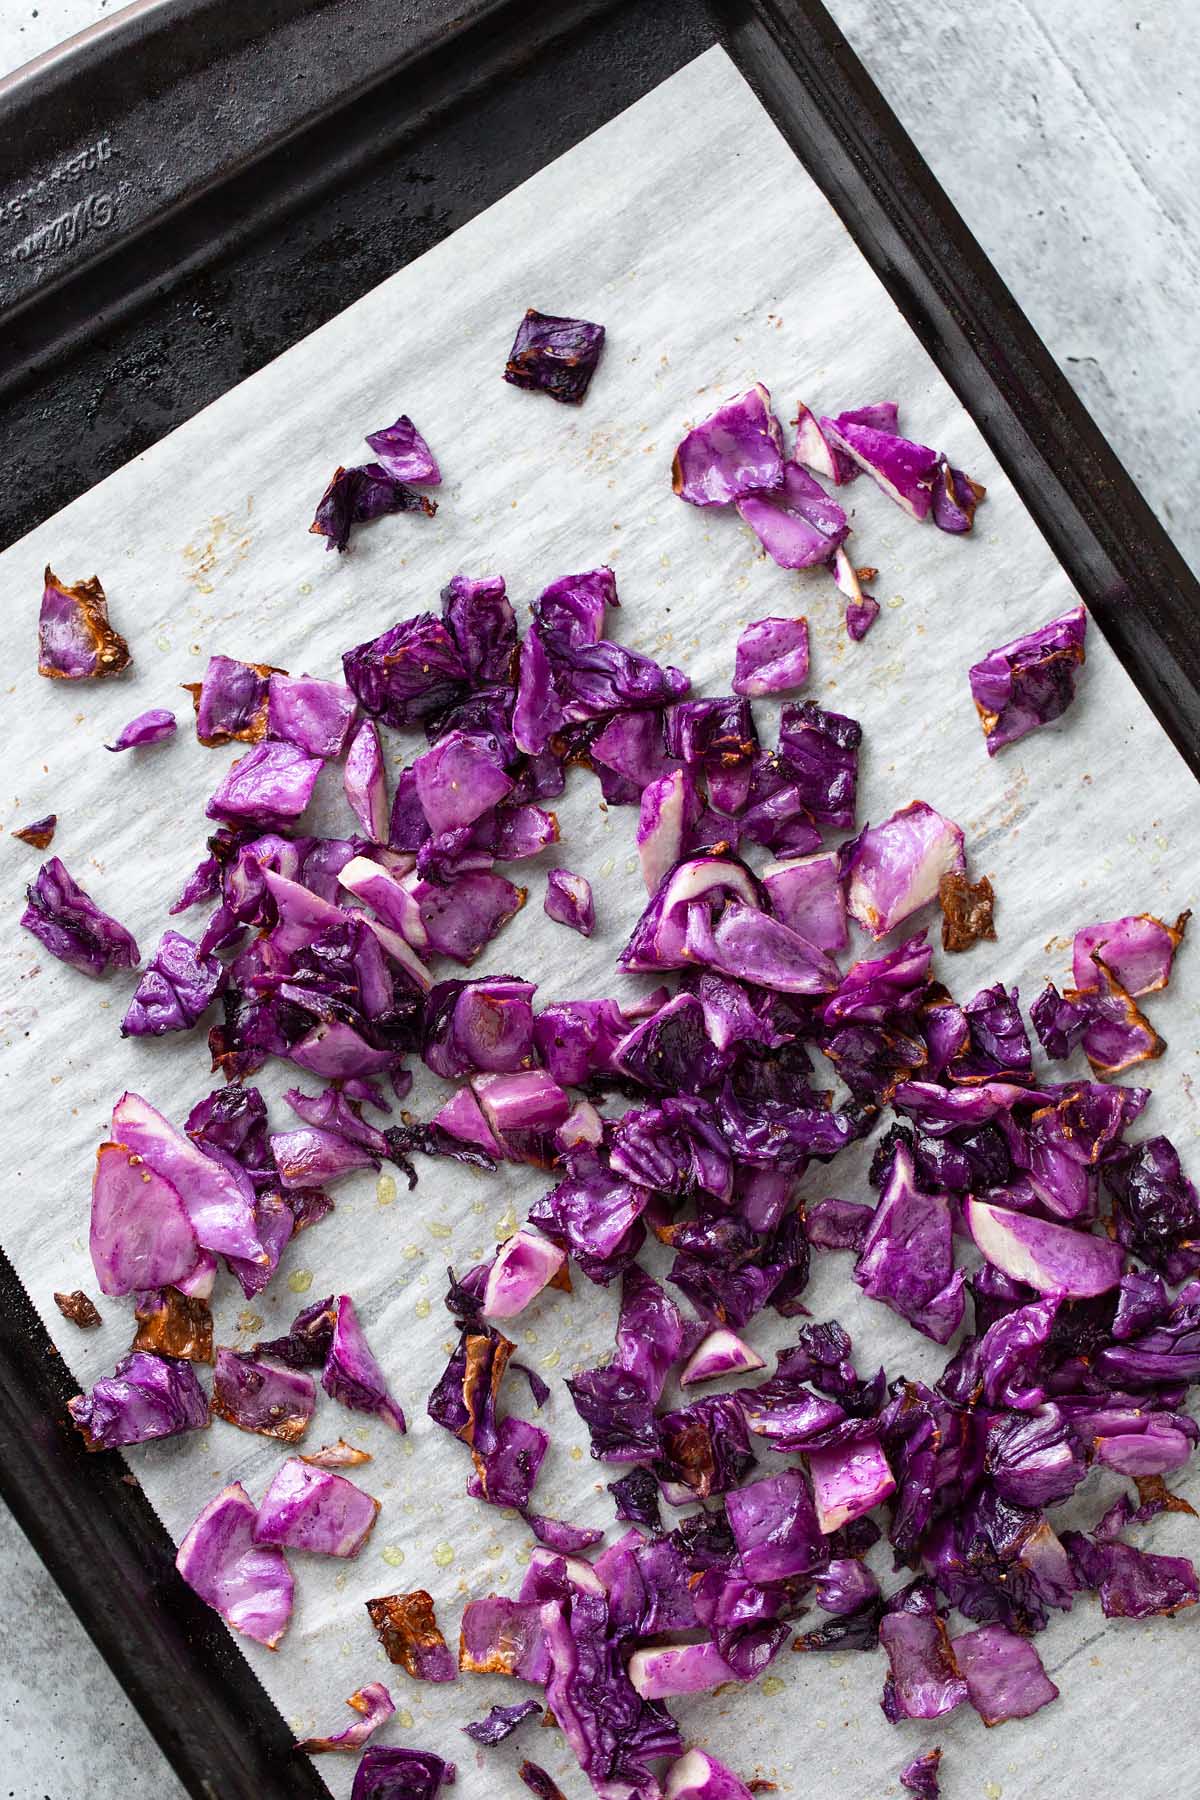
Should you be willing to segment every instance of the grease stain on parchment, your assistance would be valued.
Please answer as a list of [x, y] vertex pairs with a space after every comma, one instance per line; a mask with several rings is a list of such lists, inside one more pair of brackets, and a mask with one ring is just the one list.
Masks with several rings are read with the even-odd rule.
[[201, 595], [209, 595], [247, 555], [253, 541], [252, 522], [254, 503], [252, 495], [247, 495], [242, 509], [213, 515], [183, 548], [182, 555], [185, 567], [185, 578]]

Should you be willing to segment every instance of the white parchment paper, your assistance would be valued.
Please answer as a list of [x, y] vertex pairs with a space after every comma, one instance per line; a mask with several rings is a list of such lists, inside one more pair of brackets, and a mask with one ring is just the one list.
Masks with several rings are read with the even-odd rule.
[[[203, 805], [231, 756], [198, 748], [178, 683], [198, 677], [213, 650], [334, 676], [342, 649], [431, 604], [452, 572], [503, 572], [519, 610], [557, 575], [610, 562], [624, 603], [615, 634], [692, 672], [698, 693], [727, 691], [739, 626], [769, 613], [806, 611], [815, 640], [811, 695], [864, 722], [860, 817], [877, 820], [919, 796], [963, 823], [973, 868], [995, 882], [999, 941], [936, 968], [964, 996], [997, 979], [1018, 983], [1026, 1002], [1067, 971], [1069, 934], [1083, 922], [1146, 909], [1168, 915], [1199, 900], [1200, 797], [1128, 679], [1094, 632], [1077, 703], [1064, 721], [988, 761], [965, 676], [980, 653], [1072, 605], [1070, 587], [970, 421], [727, 59], [715, 50], [0, 557], [5, 825], [59, 812], [55, 854], [151, 951], [205, 836]], [[269, 1293], [249, 1305], [224, 1277], [217, 1302], [218, 1340], [241, 1347], [282, 1330], [298, 1305], [349, 1290], [412, 1425], [403, 1440], [320, 1397], [311, 1446], [346, 1435], [374, 1453], [360, 1480], [384, 1505], [360, 1560], [345, 1566], [296, 1556], [297, 1612], [279, 1653], [242, 1645], [287, 1718], [305, 1732], [344, 1723], [343, 1697], [371, 1678], [389, 1680], [400, 1711], [378, 1740], [428, 1747], [460, 1761], [463, 1800], [523, 1793], [515, 1772], [522, 1755], [546, 1764], [573, 1800], [586, 1788], [559, 1734], [530, 1727], [495, 1751], [479, 1752], [458, 1727], [514, 1691], [498, 1677], [430, 1688], [387, 1666], [362, 1609], [367, 1596], [428, 1586], [451, 1642], [467, 1597], [518, 1588], [529, 1545], [521, 1523], [464, 1496], [468, 1456], [425, 1419], [424, 1402], [455, 1336], [441, 1303], [446, 1263], [465, 1269], [514, 1227], [545, 1178], [510, 1168], [491, 1178], [424, 1161], [415, 1195], [368, 1175], [341, 1183], [334, 1216], [290, 1247]], [[1195, 1617], [1146, 1626], [1105, 1623], [1090, 1597], [1038, 1640], [1063, 1699], [1030, 1721], [987, 1733], [972, 1715], [895, 1730], [878, 1710], [883, 1657], [782, 1657], [756, 1685], [677, 1704], [684, 1734], [790, 1794], [845, 1800], [895, 1792], [898, 1769], [934, 1740], [944, 1745], [948, 1797], [1198, 1792], [1200, 1757], [1189, 1714], [1200, 1663]], [[117, 1093], [134, 1087], [178, 1122], [210, 1085], [203, 1035], [126, 1044], [116, 1030], [133, 981], [122, 975], [95, 985], [51, 959], [15, 924], [37, 856], [13, 841], [0, 855], [7, 1167], [0, 1235], [82, 1386], [109, 1370], [131, 1336], [127, 1305], [103, 1302], [104, 1329], [84, 1337], [58, 1318], [51, 1291], [96, 1286], [85, 1247], [92, 1158]], [[974, 536], [962, 541], [913, 524], [863, 479], [849, 490], [855, 560], [878, 565], [882, 618], [863, 646], [846, 643], [836, 591], [823, 573], [788, 574], [761, 558], [737, 518], [685, 507], [669, 491], [670, 455], [683, 427], [756, 378], [768, 383], [784, 417], [800, 397], [826, 412], [894, 395], [910, 435], [943, 448], [990, 490]], [[592, 778], [575, 774], [561, 808], [561, 861], [592, 878], [600, 927], [589, 944], [543, 918], [544, 870], [529, 864], [530, 902], [480, 965], [536, 977], [543, 997], [634, 991], [612, 962], [643, 902], [627, 808], [604, 813]], [[517, 1321], [520, 1350], [552, 1381], [552, 1446], [534, 1499], [540, 1510], [611, 1526], [612, 1508], [561, 1379], [610, 1349], [617, 1299], [578, 1279], [573, 1299], [553, 1293]], [[406, 410], [420, 423], [446, 472], [436, 519], [400, 517], [363, 529], [340, 559], [305, 529], [333, 465], [365, 456], [361, 436]], [[45, 562], [69, 581], [98, 571], [137, 661], [129, 679], [82, 688], [38, 680], [34, 624]], [[217, 1421], [209, 1431], [131, 1453], [130, 1463], [176, 1539], [219, 1485], [238, 1478], [258, 1497], [284, 1451]], [[579, 412], [509, 388], [498, 377], [525, 305], [603, 320], [609, 343], [590, 396]], [[1197, 1172], [1195, 946], [1187, 945], [1173, 989], [1147, 1006], [1171, 1051], [1145, 1078], [1156, 1089], [1146, 1128], [1171, 1132]], [[862, 1365], [930, 1376], [943, 1356], [855, 1288], [845, 1256], [817, 1263], [809, 1304], [853, 1331]], [[178, 704], [184, 727], [169, 745], [113, 758], [101, 746], [138, 710]], [[804, 1192], [863, 1198], [865, 1159], [859, 1151], [809, 1175]], [[1197, 1551], [1196, 1523], [1172, 1516], [1150, 1526], [1141, 1543]], [[315, 815], [324, 830], [347, 829], [337, 770], [323, 775]], [[353, 1759], [322, 1758], [334, 1795], [349, 1793]], [[1076, 1510], [1091, 1521], [1112, 1493], [1091, 1476]], [[791, 1334], [768, 1314], [749, 1333], [765, 1349]], [[280, 1123], [285, 1079], [273, 1068], [260, 1079]], [[763, 739], [773, 742], [775, 705], [758, 706]]]

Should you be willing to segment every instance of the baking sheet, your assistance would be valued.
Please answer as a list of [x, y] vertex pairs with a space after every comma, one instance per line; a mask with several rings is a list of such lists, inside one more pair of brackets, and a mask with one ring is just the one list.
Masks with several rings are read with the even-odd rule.
[[[752, 617], [804, 610], [813, 632], [812, 696], [864, 722], [860, 817], [877, 820], [917, 796], [962, 822], [973, 867], [997, 887], [999, 942], [934, 966], [963, 995], [1003, 978], [1029, 999], [1069, 967], [1069, 933], [1090, 919], [1197, 904], [1200, 796], [1123, 671], [1094, 632], [1077, 704], [1063, 723], [988, 761], [964, 675], [979, 653], [1073, 604], [1070, 587], [973, 425], [722, 51], [712, 50], [594, 136], [1, 556], [7, 828], [56, 809], [55, 854], [151, 950], [204, 839], [203, 804], [232, 756], [196, 746], [177, 683], [198, 677], [213, 650], [332, 676], [344, 648], [429, 605], [452, 572], [503, 572], [518, 610], [561, 573], [611, 563], [623, 597], [614, 635], [691, 671], [698, 693], [727, 691], [737, 630]], [[523, 1792], [514, 1771], [523, 1755], [545, 1764], [573, 1800], [587, 1788], [559, 1734], [529, 1726], [499, 1749], [479, 1752], [458, 1727], [514, 1693], [499, 1677], [430, 1688], [387, 1666], [362, 1609], [367, 1596], [427, 1586], [452, 1641], [467, 1597], [518, 1588], [529, 1545], [520, 1521], [465, 1498], [469, 1458], [423, 1416], [455, 1331], [441, 1304], [446, 1264], [467, 1268], [512, 1229], [546, 1181], [512, 1168], [489, 1177], [423, 1160], [417, 1192], [367, 1174], [339, 1184], [335, 1215], [290, 1247], [270, 1291], [251, 1304], [223, 1277], [216, 1305], [219, 1341], [242, 1347], [281, 1330], [297, 1307], [327, 1292], [350, 1291], [411, 1423], [403, 1440], [320, 1397], [310, 1446], [345, 1435], [374, 1453], [358, 1476], [384, 1507], [360, 1560], [344, 1566], [296, 1556], [297, 1611], [279, 1654], [240, 1642], [298, 1733], [340, 1725], [344, 1697], [370, 1679], [388, 1680], [399, 1711], [377, 1741], [428, 1747], [459, 1761], [463, 1800]], [[896, 1791], [896, 1772], [920, 1749], [941, 1741], [948, 1794], [1193, 1792], [1200, 1755], [1179, 1717], [1200, 1667], [1195, 1617], [1145, 1626], [1107, 1624], [1087, 1597], [1038, 1640], [1063, 1699], [1030, 1721], [987, 1733], [972, 1715], [895, 1730], [878, 1710], [883, 1657], [780, 1657], [764, 1679], [736, 1693], [676, 1703], [685, 1736], [790, 1793], [844, 1800]], [[178, 1122], [210, 1086], [203, 1035], [126, 1044], [116, 1031], [132, 978], [88, 984], [15, 926], [36, 855], [14, 842], [2, 853], [3, 1063], [11, 1157], [0, 1236], [82, 1386], [106, 1371], [129, 1343], [129, 1308], [105, 1301], [103, 1330], [78, 1336], [53, 1309], [53, 1289], [96, 1288], [85, 1245], [91, 1164], [115, 1095], [132, 1086]], [[756, 378], [772, 387], [782, 417], [800, 396], [823, 411], [896, 395], [905, 429], [984, 481], [990, 494], [970, 540], [916, 527], [864, 479], [849, 490], [855, 560], [878, 565], [882, 618], [861, 647], [846, 643], [837, 593], [823, 573], [790, 574], [763, 560], [737, 518], [683, 507], [669, 492], [670, 454], [683, 428]], [[536, 977], [543, 998], [635, 990], [612, 966], [643, 901], [628, 809], [602, 810], [594, 780], [576, 772], [561, 805], [561, 861], [593, 879], [599, 924], [589, 944], [543, 918], [544, 868], [526, 864], [530, 903], [479, 965]], [[560, 1379], [610, 1349], [617, 1298], [578, 1279], [574, 1297], [551, 1294], [516, 1322], [520, 1351], [552, 1381], [552, 1445], [534, 1499], [540, 1510], [611, 1527], [612, 1506]], [[401, 517], [362, 530], [341, 559], [305, 531], [332, 466], [365, 456], [360, 437], [406, 410], [421, 424], [446, 474], [436, 520]], [[78, 689], [35, 676], [35, 619], [44, 563], [69, 581], [98, 571], [137, 661], [129, 679]], [[130, 1464], [176, 1539], [219, 1485], [239, 1478], [257, 1498], [284, 1450], [216, 1421], [209, 1431], [131, 1453]], [[610, 335], [601, 371], [578, 413], [505, 386], [498, 375], [525, 305], [603, 320]], [[1147, 1008], [1172, 1049], [1144, 1078], [1156, 1091], [1146, 1128], [1173, 1134], [1196, 1172], [1197, 987], [1188, 946], [1175, 987]], [[845, 1256], [818, 1259], [808, 1303], [853, 1332], [863, 1365], [930, 1376], [944, 1355], [857, 1292]], [[101, 747], [133, 713], [179, 699], [183, 730], [167, 746], [112, 759]], [[802, 1192], [864, 1196], [862, 1149], [807, 1177]], [[1153, 1548], [1196, 1550], [1195, 1522], [1171, 1516], [1138, 1540]], [[337, 771], [319, 786], [317, 828], [346, 829]], [[348, 1795], [354, 1760], [324, 1756], [321, 1769], [335, 1796]], [[1074, 1504], [1090, 1521], [1114, 1487], [1093, 1474]], [[287, 1072], [270, 1068], [258, 1080], [281, 1124]], [[770, 1349], [791, 1335], [771, 1314], [748, 1334]], [[776, 706], [757, 705], [764, 741], [773, 738]]]

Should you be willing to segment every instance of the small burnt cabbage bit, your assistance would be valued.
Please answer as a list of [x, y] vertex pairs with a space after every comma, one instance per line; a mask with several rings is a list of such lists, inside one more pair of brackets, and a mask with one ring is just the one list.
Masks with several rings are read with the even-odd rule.
[[545, 314], [528, 308], [518, 328], [504, 372], [504, 381], [520, 388], [544, 392], [560, 403], [577, 404], [583, 402], [596, 370], [605, 340], [605, 327], [587, 321]]
[[133, 660], [126, 641], [110, 626], [106, 596], [97, 576], [70, 586], [59, 581], [47, 565], [39, 619], [39, 675], [53, 679], [75, 681], [120, 675]]
[[969, 881], [964, 871], [952, 870], [941, 877], [938, 887], [938, 899], [942, 914], [942, 948], [949, 952], [965, 951], [981, 940], [995, 941], [996, 935], [993, 919], [994, 891], [986, 875], [974, 884]]
[[425, 1589], [371, 1599], [365, 1603], [373, 1626], [390, 1662], [404, 1668], [411, 1678], [439, 1683], [453, 1681], [457, 1675], [456, 1663], [437, 1624], [432, 1596]]
[[142, 1291], [136, 1295], [135, 1316], [139, 1325], [131, 1348], [183, 1360], [211, 1363], [213, 1359], [213, 1319], [208, 1300], [200, 1295], [184, 1294], [171, 1285], [159, 1290]]
[[969, 670], [970, 689], [981, 721], [989, 757], [1034, 730], [1060, 718], [1074, 700], [1076, 675], [1085, 660], [1086, 612], [1081, 605], [1044, 626], [995, 649]]
[[437, 504], [393, 475], [379, 461], [351, 468], [337, 467], [319, 504], [309, 532], [326, 537], [328, 550], [346, 551], [354, 526], [383, 516], [404, 512], [422, 512], [432, 517], [437, 511]]
[[58, 819], [57, 815], [52, 813], [21, 828], [14, 829], [11, 835], [19, 839], [31, 847], [40, 850], [48, 848], [53, 839], [57, 827]]
[[519, 1765], [518, 1773], [521, 1780], [539, 1800], [565, 1800], [562, 1791], [544, 1768], [528, 1759]]
[[100, 976], [110, 968], [134, 968], [141, 957], [135, 938], [112, 917], [103, 911], [73, 879], [60, 859], [55, 857], [44, 864], [27, 890], [28, 905], [19, 922], [55, 957], [88, 975]]
[[357, 1752], [375, 1732], [396, 1710], [388, 1689], [383, 1684], [374, 1682], [355, 1692], [346, 1702], [360, 1717], [333, 1734], [299, 1740], [294, 1748], [310, 1755], [336, 1751]]
[[83, 1330], [95, 1327], [102, 1323], [101, 1315], [93, 1302], [83, 1290], [75, 1290], [70, 1293], [55, 1292], [53, 1296], [55, 1303], [62, 1316]]

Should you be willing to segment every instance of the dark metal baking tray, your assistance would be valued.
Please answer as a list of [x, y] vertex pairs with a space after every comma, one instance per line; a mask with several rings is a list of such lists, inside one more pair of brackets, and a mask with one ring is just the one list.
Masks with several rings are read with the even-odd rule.
[[[453, 0], [242, 0], [143, 0], [0, 85], [0, 544], [12, 541], [496, 200], [720, 38], [980, 428], [1095, 619], [1192, 770], [1200, 775], [1200, 586], [818, 0]], [[178, 1579], [171, 1540], [118, 1455], [87, 1455], [66, 1414], [71, 1378], [10, 1266], [0, 1252], [0, 1489], [187, 1787], [200, 1800], [295, 1800], [328, 1792], [222, 1624]]]

